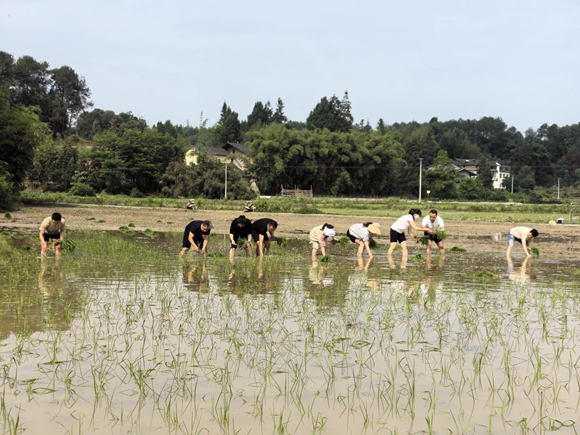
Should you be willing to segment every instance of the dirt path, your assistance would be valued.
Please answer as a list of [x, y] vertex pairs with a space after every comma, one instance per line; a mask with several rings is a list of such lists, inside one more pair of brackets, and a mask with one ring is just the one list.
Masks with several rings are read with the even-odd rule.
[[[135, 231], [149, 229], [159, 232], [182, 232], [188, 222], [195, 219], [211, 220], [214, 227], [213, 232], [220, 234], [228, 233], [231, 220], [243, 213], [231, 211], [187, 211], [183, 209], [151, 208], [107, 206], [69, 205], [55, 208], [46, 206], [30, 207], [11, 213], [11, 220], [0, 215], [0, 231], [19, 232], [36, 235], [41, 221], [55, 211], [59, 212], [65, 217], [68, 229], [116, 230], [133, 222]], [[463, 248], [469, 251], [500, 252], [507, 247], [507, 230], [519, 224], [515, 223], [495, 223], [472, 221], [456, 221], [446, 220], [446, 230], [449, 236], [445, 243], [447, 248], [455, 246]], [[344, 235], [349, 226], [355, 223], [373, 220], [381, 224], [382, 236], [378, 238], [378, 243], [388, 243], [389, 229], [395, 219], [389, 218], [371, 219], [362, 215], [358, 217], [353, 216], [305, 215], [281, 213], [247, 213], [247, 217], [254, 220], [264, 217], [274, 218], [279, 224], [277, 234], [287, 237], [307, 238], [309, 229], [327, 222], [334, 224], [338, 235]], [[533, 226], [541, 233], [535, 245], [541, 252], [541, 256], [580, 258], [580, 225], [555, 225], [542, 224]], [[412, 251], [424, 249], [418, 246], [411, 246]], [[513, 252], [521, 253], [520, 247]]]

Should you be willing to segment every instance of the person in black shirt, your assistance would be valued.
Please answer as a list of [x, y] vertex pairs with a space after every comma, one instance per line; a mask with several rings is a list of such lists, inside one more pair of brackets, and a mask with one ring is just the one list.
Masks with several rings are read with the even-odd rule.
[[[252, 239], [257, 243], [256, 250], [256, 255], [260, 257], [269, 252], [270, 244], [270, 239], [274, 240], [274, 233], [277, 227], [277, 222], [272, 219], [268, 218], [263, 218], [255, 221], [252, 225]], [[269, 232], [270, 238], [268, 235]]]
[[198, 253], [208, 254], [207, 247], [211, 230], [211, 221], [206, 221], [196, 220], [189, 223], [186, 227], [184, 232], [181, 255], [185, 255], [193, 245], [193, 249]]
[[232, 221], [229, 232], [230, 239], [231, 243], [230, 248], [230, 257], [233, 258], [238, 245], [238, 240], [241, 238], [246, 240], [245, 246], [246, 254], [249, 257], [251, 254], [252, 226], [252, 222], [243, 215], [242, 215]]

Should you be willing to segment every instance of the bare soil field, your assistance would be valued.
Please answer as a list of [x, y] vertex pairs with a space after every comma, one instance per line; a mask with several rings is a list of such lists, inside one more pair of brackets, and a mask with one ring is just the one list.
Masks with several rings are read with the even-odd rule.
[[[148, 229], [158, 232], [182, 232], [188, 222], [196, 219], [213, 221], [213, 233], [224, 234], [228, 233], [231, 220], [244, 213], [232, 211], [207, 211], [201, 210], [191, 211], [183, 209], [107, 206], [75, 205], [63, 205], [56, 207], [39, 206], [29, 207], [10, 213], [11, 219], [0, 215], [0, 231], [17, 232], [28, 234], [37, 234], [38, 228], [43, 219], [56, 211], [60, 212], [66, 220], [67, 230], [90, 230], [109, 231], [133, 224], [136, 231]], [[281, 213], [255, 213], [245, 213], [252, 220], [268, 217], [274, 219], [279, 223], [277, 235], [289, 238], [298, 238], [307, 239], [310, 228], [327, 222], [335, 225], [338, 237], [344, 235], [351, 224], [373, 220], [381, 225], [382, 234], [377, 240], [379, 244], [387, 244], [389, 240], [389, 229], [395, 219], [389, 218], [369, 218], [364, 216], [308, 215]], [[507, 246], [507, 231], [519, 223], [493, 223], [481, 221], [456, 221], [448, 220], [442, 215], [448, 237], [445, 242], [446, 248], [459, 247], [471, 252], [503, 252]], [[580, 258], [580, 225], [550, 225], [546, 224], [533, 224], [540, 234], [534, 244], [541, 252], [542, 257], [559, 257]], [[410, 240], [411, 251], [424, 249]], [[517, 247], [513, 253], [521, 253], [521, 248]]]

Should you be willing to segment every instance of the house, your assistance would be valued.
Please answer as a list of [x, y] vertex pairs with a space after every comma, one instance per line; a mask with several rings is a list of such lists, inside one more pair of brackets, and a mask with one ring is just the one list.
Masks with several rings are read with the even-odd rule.
[[244, 172], [248, 163], [251, 162], [251, 158], [249, 156], [250, 151], [248, 147], [244, 144], [240, 143], [235, 143], [227, 142], [222, 148], [228, 152], [229, 159], [231, 156], [231, 163], [237, 167], [243, 172]]
[[[222, 148], [212, 147], [205, 147], [204, 149], [206, 153], [214, 157], [220, 161], [224, 162], [229, 154], [226, 150]], [[199, 154], [196, 148], [192, 147], [186, 152], [185, 157], [185, 161], [186, 165], [197, 165], [199, 160]]]
[[[510, 169], [509, 165], [503, 165], [496, 161], [489, 161], [489, 169], [492, 175], [493, 188], [498, 189], [506, 189], [503, 185], [503, 180], [511, 175], [509, 172]], [[455, 166], [460, 170], [467, 171], [473, 174], [473, 176], [477, 177], [478, 171], [478, 160], [474, 159], [454, 159], [453, 161]]]
[[[207, 153], [222, 162], [227, 162], [232, 164], [243, 172], [246, 170], [247, 165], [251, 162], [251, 158], [249, 156], [249, 148], [244, 144], [227, 142], [222, 148], [212, 147], [206, 147], [204, 148]], [[199, 158], [196, 148], [192, 147], [186, 152], [185, 159], [185, 163], [188, 165], [197, 165]]]
[[[468, 178], [476, 178], [478, 175], [479, 166], [478, 160], [474, 159], [453, 159], [453, 166], [459, 173], [461, 177]], [[510, 169], [509, 165], [503, 165], [495, 161], [489, 161], [489, 169], [492, 175], [492, 184], [494, 189], [506, 189], [503, 185], [504, 179], [509, 177], [510, 175], [509, 171]], [[434, 166], [430, 166], [428, 170], [432, 169]]]
[[506, 189], [503, 185], [503, 180], [510, 177], [510, 166], [506, 165], [502, 165], [498, 162], [493, 161], [489, 162], [490, 170], [492, 174], [492, 180], [494, 189]]

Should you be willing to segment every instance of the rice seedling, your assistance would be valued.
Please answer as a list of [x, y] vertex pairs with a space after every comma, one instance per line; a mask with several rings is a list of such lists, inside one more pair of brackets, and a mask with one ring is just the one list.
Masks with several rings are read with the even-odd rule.
[[532, 247], [530, 248], [530, 252], [534, 257], [538, 257], [540, 256], [540, 252], [538, 248], [534, 247]]
[[452, 247], [450, 250], [450, 252], [457, 253], [465, 253], [466, 251], [466, 249], [458, 247]]
[[[385, 274], [383, 258], [374, 259], [377, 265], [361, 271], [350, 256], [335, 255], [331, 264], [320, 263], [321, 278], [332, 276], [330, 285], [311, 285], [308, 246], [290, 239], [287, 249], [261, 259], [238, 257], [233, 261], [199, 257], [178, 259], [180, 235], [151, 238], [114, 233], [75, 233], [76, 255], [44, 260], [41, 268], [35, 255], [12, 247], [10, 237], [0, 237], [0, 292], [2, 323], [0, 350], [0, 417], [6, 432], [11, 418], [20, 430], [40, 423], [48, 433], [61, 433], [63, 427], [85, 431], [90, 419], [93, 432], [119, 433], [149, 428], [168, 433], [251, 433], [258, 425], [264, 433], [361, 433], [366, 431], [398, 433], [417, 432], [473, 433], [478, 431], [535, 433], [539, 430], [567, 431], [574, 423], [580, 372], [575, 361], [580, 307], [574, 261], [544, 270], [532, 284], [516, 284], [508, 280], [474, 278], [464, 272], [506, 267], [504, 258], [467, 254], [447, 262], [439, 272], [418, 262], [404, 273]], [[224, 252], [230, 247], [213, 240], [216, 252]], [[366, 283], [375, 280], [381, 291], [370, 291]], [[41, 405], [43, 413], [32, 411]]]
[[320, 261], [321, 264], [329, 264], [333, 262], [333, 258], [330, 254], [326, 254], [322, 256], [321, 256], [319, 261]]

